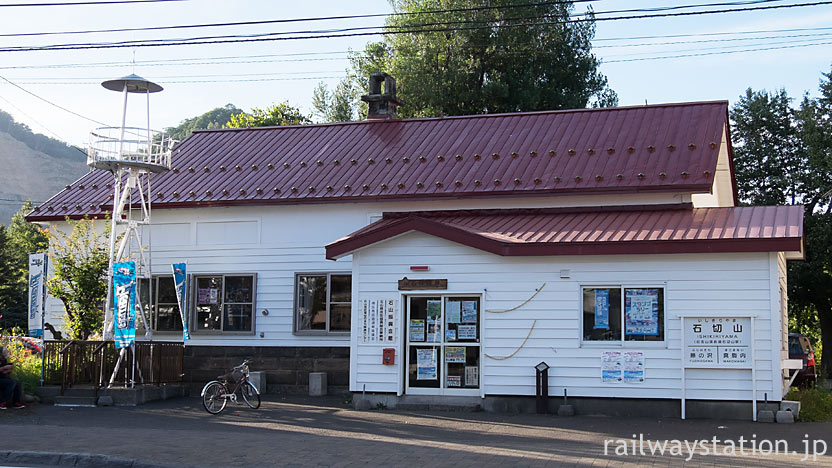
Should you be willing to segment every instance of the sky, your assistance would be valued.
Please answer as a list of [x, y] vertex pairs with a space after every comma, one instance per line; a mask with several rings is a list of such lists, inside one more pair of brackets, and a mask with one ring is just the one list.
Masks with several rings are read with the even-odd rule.
[[[50, 0], [0, 0], [0, 108], [35, 131], [84, 147], [91, 131], [103, 125], [119, 125], [122, 105], [120, 94], [101, 88], [100, 82], [134, 73], [162, 85], [165, 91], [150, 96], [151, 127], [158, 129], [177, 125], [183, 120], [230, 103], [245, 110], [286, 101], [310, 114], [313, 89], [321, 80], [333, 88], [347, 67], [346, 50], [359, 50], [381, 36], [156, 47], [135, 47], [89, 50], [48, 50], [3, 52], [1, 48], [57, 44], [182, 38], [235, 34], [251, 34], [383, 25], [383, 17], [176, 30], [37, 36], [8, 36], [13, 34], [127, 28], [389, 13], [393, 10], [387, 0], [354, 0], [350, 1], [198, 0], [138, 4], [2, 7], [6, 4], [44, 3]], [[734, 103], [747, 88], [772, 90], [783, 88], [797, 100], [806, 92], [816, 96], [821, 74], [832, 71], [832, 2], [826, 5], [718, 14], [598, 22], [593, 52], [602, 60], [601, 69], [623, 105], [635, 105], [724, 99]], [[600, 18], [639, 14], [602, 12], [615, 10], [729, 2], [738, 0], [600, 0], [575, 4], [579, 14], [591, 6]], [[128, 105], [128, 124], [140, 124], [147, 118], [144, 97], [133, 96]], [[811, 0], [746, 0], [749, 4], [730, 8], [800, 4]], [[715, 6], [698, 8], [702, 10], [729, 8]], [[686, 57], [655, 59], [670, 55]], [[673, 35], [682, 37], [642, 38]]]

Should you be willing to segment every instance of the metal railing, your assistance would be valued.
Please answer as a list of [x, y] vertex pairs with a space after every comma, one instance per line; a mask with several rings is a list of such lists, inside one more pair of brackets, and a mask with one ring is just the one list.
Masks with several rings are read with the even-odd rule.
[[101, 127], [90, 133], [87, 165], [101, 169], [109, 169], [113, 166], [127, 166], [134, 165], [155, 172], [171, 169], [171, 150], [175, 142], [165, 132], [136, 127]]
[[[44, 385], [61, 385], [61, 395], [68, 388], [77, 385], [91, 385], [97, 390], [107, 385], [115, 367], [118, 355], [113, 342], [109, 341], [46, 341], [44, 345]], [[139, 372], [136, 373], [136, 383], [143, 383], [139, 378], [141, 374], [144, 383], [156, 385], [172, 383], [181, 383], [183, 379], [184, 346], [180, 343], [164, 342], [137, 342], [135, 344], [136, 362]], [[130, 371], [133, 360], [132, 350], [128, 349], [127, 358], [116, 375], [114, 384], [128, 384], [132, 375]]]

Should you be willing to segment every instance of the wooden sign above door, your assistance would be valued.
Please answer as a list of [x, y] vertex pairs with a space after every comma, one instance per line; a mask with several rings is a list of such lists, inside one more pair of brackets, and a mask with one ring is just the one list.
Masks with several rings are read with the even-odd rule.
[[398, 290], [402, 291], [419, 290], [447, 290], [448, 286], [448, 279], [409, 279], [406, 277], [398, 281]]

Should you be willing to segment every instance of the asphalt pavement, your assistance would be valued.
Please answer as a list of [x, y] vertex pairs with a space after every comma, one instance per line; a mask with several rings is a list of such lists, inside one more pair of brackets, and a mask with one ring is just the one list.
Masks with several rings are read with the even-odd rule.
[[768, 424], [738, 421], [619, 418], [580, 416], [566, 418], [548, 415], [445, 412], [418, 413], [379, 409], [357, 412], [339, 398], [266, 397], [258, 410], [231, 404], [220, 416], [205, 413], [198, 398], [185, 398], [152, 403], [137, 407], [70, 408], [39, 405], [0, 413], [0, 464], [14, 466], [95, 466], [138, 468], [254, 466], [319, 467], [430, 467], [437, 466], [485, 468], [571, 466], [575, 467], [718, 466], [832, 466], [832, 432], [832, 423]]

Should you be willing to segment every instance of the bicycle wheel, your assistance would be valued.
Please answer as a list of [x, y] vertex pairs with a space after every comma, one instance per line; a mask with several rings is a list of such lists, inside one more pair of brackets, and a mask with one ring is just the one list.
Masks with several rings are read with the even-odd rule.
[[226, 388], [219, 382], [215, 381], [208, 384], [204, 390], [203, 395], [203, 405], [206, 410], [207, 411], [212, 414], [217, 414], [224, 410], [227, 403], [227, 398], [223, 397]]
[[246, 382], [241, 386], [241, 391], [242, 397], [245, 402], [250, 408], [255, 409], [259, 408], [261, 403], [260, 396], [254, 386], [250, 382]]

